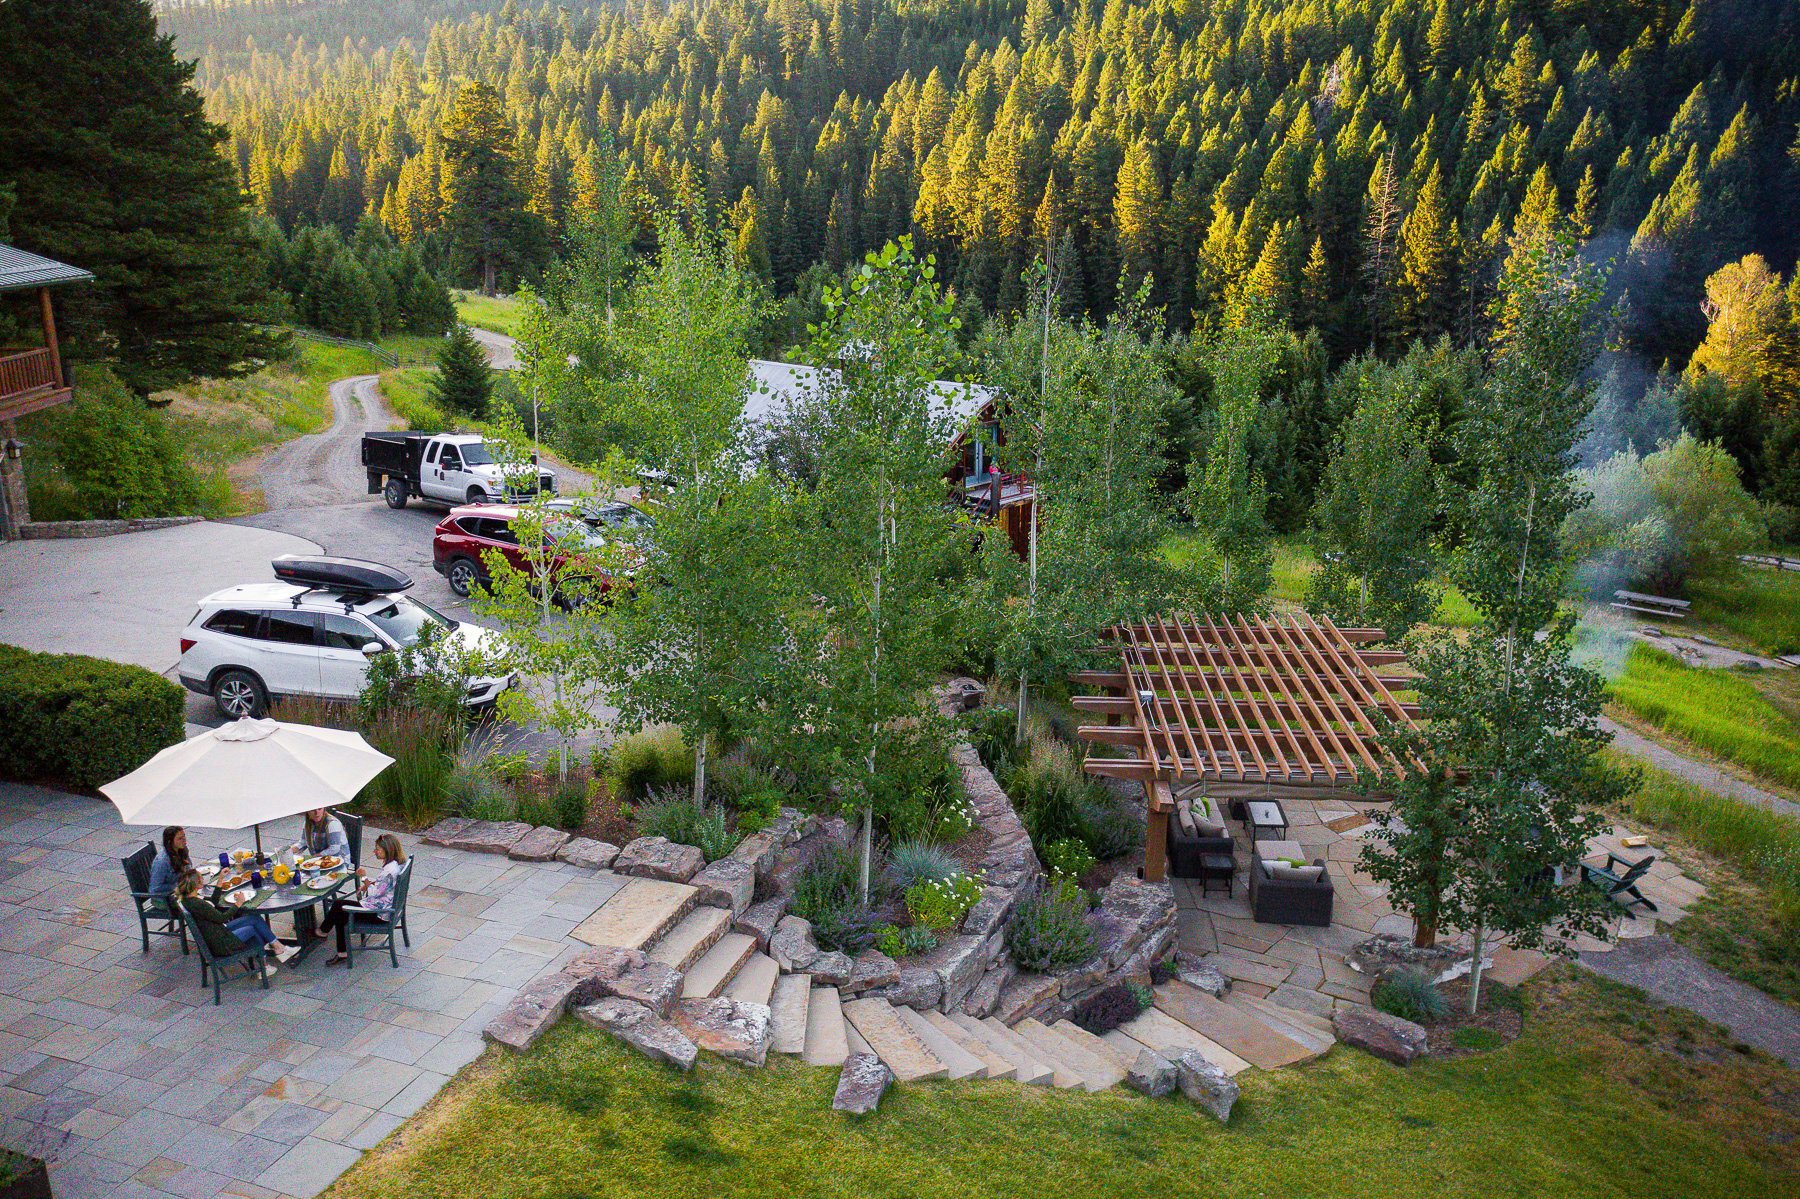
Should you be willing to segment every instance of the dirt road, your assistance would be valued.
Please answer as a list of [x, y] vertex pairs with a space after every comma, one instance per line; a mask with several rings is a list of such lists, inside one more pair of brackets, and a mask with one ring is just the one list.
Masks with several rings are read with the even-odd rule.
[[271, 511], [335, 505], [366, 498], [366, 478], [360, 460], [361, 435], [368, 429], [386, 429], [392, 421], [378, 393], [378, 375], [341, 378], [328, 385], [333, 407], [333, 424], [323, 432], [302, 436], [277, 447], [264, 456], [260, 469], [266, 508]]

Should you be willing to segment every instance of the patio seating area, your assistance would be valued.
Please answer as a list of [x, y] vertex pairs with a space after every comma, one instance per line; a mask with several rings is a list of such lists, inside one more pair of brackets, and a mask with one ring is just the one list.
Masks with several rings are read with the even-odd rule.
[[[184, 956], [178, 937], [151, 936], [148, 954], [120, 860], [142, 847], [155, 830], [124, 826], [108, 802], [12, 784], [0, 787], [0, 1144], [50, 1160], [57, 1199], [239, 1196], [256, 1199], [314, 1195], [424, 1104], [456, 1071], [482, 1053], [482, 1029], [521, 986], [588, 947], [567, 936], [628, 880], [560, 863], [529, 863], [426, 846], [402, 836], [414, 872], [407, 904], [411, 946], [401, 939], [394, 961], [374, 936], [351, 968], [327, 968], [323, 952], [276, 972], [265, 992], [250, 978], [228, 979], [215, 1008], [195, 953]], [[248, 834], [190, 829], [195, 859], [247, 843]], [[264, 825], [265, 844], [295, 837], [297, 818]], [[277, 934], [289, 935], [288, 916], [275, 917]]]

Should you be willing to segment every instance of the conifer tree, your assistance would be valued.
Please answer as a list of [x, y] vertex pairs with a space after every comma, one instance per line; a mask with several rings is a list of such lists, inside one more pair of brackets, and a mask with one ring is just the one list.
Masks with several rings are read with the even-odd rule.
[[438, 352], [438, 375], [433, 384], [433, 402], [446, 411], [478, 419], [486, 418], [492, 397], [492, 372], [482, 348], [466, 324], [457, 323]]
[[96, 283], [58, 292], [64, 350], [72, 358], [105, 358], [130, 389], [142, 397], [197, 376], [232, 377], [254, 371], [282, 346], [282, 339], [256, 326], [267, 300], [236, 167], [219, 154], [228, 132], [207, 119], [202, 97], [190, 86], [195, 66], [177, 60], [172, 36], [160, 35], [148, 0], [11, 0], [0, 11], [0, 186], [15, 189], [9, 229], [17, 246], [93, 271]]
[[506, 116], [501, 95], [486, 83], [470, 83], [461, 90], [442, 131], [451, 169], [449, 222], [453, 247], [471, 263], [483, 295], [495, 295], [498, 270], [523, 266], [533, 245], [529, 232], [534, 221], [525, 210], [526, 197], [520, 183], [513, 128]]
[[1449, 331], [1455, 304], [1455, 268], [1460, 248], [1455, 223], [1448, 212], [1441, 173], [1434, 164], [1414, 207], [1400, 228], [1401, 251], [1396, 284], [1397, 331], [1403, 336], [1433, 338]]

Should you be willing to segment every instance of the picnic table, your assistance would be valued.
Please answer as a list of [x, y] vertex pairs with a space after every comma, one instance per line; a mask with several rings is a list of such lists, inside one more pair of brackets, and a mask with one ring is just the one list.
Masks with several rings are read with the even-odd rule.
[[1624, 590], [1616, 590], [1610, 606], [1660, 617], [1681, 619], [1687, 617], [1691, 602]]

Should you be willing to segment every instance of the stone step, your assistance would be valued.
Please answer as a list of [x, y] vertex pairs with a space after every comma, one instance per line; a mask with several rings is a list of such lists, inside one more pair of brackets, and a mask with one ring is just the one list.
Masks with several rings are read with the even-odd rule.
[[953, 1081], [987, 1076], [985, 1059], [968, 1051], [914, 1008], [902, 1005], [892, 1008], [894, 1014], [947, 1069], [946, 1077]]
[[1051, 1072], [1049, 1084], [1059, 1089], [1075, 1089], [1082, 1085], [1082, 1076], [1063, 1062], [1043, 1046], [1037, 1044], [994, 1017], [987, 1017], [980, 1022], [992, 1032], [1013, 1044], [1017, 1050], [1031, 1060], [1042, 1065]]
[[1228, 992], [1227, 1002], [1257, 1017], [1276, 1031], [1313, 1052], [1315, 1056], [1321, 1056], [1336, 1043], [1336, 1035], [1321, 1033], [1318, 1029], [1306, 1026], [1294, 1013], [1283, 1014], [1284, 1010], [1256, 997]]
[[1050, 1026], [1053, 1030], [1079, 1047], [1086, 1050], [1104, 1062], [1109, 1062], [1120, 1071], [1121, 1080], [1136, 1058], [1135, 1054], [1127, 1055], [1101, 1038], [1081, 1028], [1066, 1018]]
[[896, 1013], [894, 1008], [885, 999], [869, 998], [851, 1001], [842, 1005], [844, 1016], [901, 1082], [947, 1077], [950, 1068], [932, 1053], [924, 1043]]
[[1186, 984], [1173, 981], [1155, 987], [1156, 1007], [1255, 1066], [1265, 1069], [1276, 1069], [1310, 1059], [1316, 1055], [1254, 1016]]
[[[744, 934], [728, 933], [716, 941], [688, 970], [684, 979], [683, 998], [710, 998], [721, 995], [740, 969], [755, 952], [754, 938]], [[767, 1003], [766, 996], [758, 1002]]]
[[1166, 1057], [1171, 1057], [1189, 1049], [1198, 1050], [1206, 1060], [1220, 1067], [1230, 1076], [1250, 1068], [1250, 1063], [1159, 1009], [1151, 1007], [1121, 1027], [1120, 1031]]
[[846, 1023], [841, 1009], [839, 993], [835, 987], [814, 987], [809, 998], [803, 1061], [812, 1066], [842, 1066], [849, 1053], [846, 1035]]
[[[1267, 996], [1255, 997], [1256, 1005], [1275, 1017], [1294, 1024], [1298, 1027], [1315, 1031], [1335, 1041], [1336, 1036], [1328, 1006], [1322, 1011], [1311, 1008], [1293, 1006], [1292, 999], [1298, 989], [1288, 988], [1280, 992], [1274, 992]], [[1317, 996], [1329, 1004], [1329, 997]], [[1285, 997], [1291, 1002], [1283, 1003]], [[1311, 995], [1319, 995], [1315, 992], [1307, 993]]]
[[694, 908], [647, 953], [650, 958], [664, 963], [679, 972], [686, 973], [730, 928], [732, 917], [728, 910], [706, 906]]
[[772, 1052], [790, 1054], [801, 1054], [806, 1045], [811, 986], [810, 974], [779, 974], [774, 982], [770, 1002], [772, 1021]]
[[[722, 993], [727, 997], [738, 1001], [771, 1005], [774, 985], [780, 975], [779, 968], [772, 958], [753, 951], [732, 977]], [[755, 938], [751, 938], [753, 950]]]
[[988, 1079], [1010, 1080], [1016, 1077], [1016, 1068], [1012, 1062], [997, 1052], [983, 1040], [946, 1015], [934, 1010], [926, 1010], [919, 1014], [964, 1051], [982, 1060], [985, 1067], [984, 1074]]
[[870, 1054], [878, 1057], [865, 1039], [859, 1034], [855, 1028], [846, 1021], [844, 1026], [848, 1050], [851, 1054]]
[[1109, 1057], [1104, 1059], [1073, 1043], [1056, 1031], [1029, 1017], [1018, 1022], [1014, 1027], [1014, 1031], [1027, 1039], [1029, 1043], [1052, 1055], [1061, 1063], [1080, 1077], [1082, 1088], [1090, 1092], [1098, 1092], [1109, 1088], [1123, 1079], [1125, 1071], [1117, 1067]]
[[573, 938], [594, 946], [611, 946], [640, 950], [667, 933], [690, 912], [697, 902], [698, 889], [683, 884], [645, 878], [633, 878], [571, 932]]
[[1051, 1085], [1052, 1069], [1024, 1051], [1014, 1040], [995, 1031], [978, 1018], [962, 1013], [954, 1013], [947, 1018], [990, 1047], [992, 1051], [1013, 1065], [1015, 1080], [1028, 1085]]
[[1120, 1028], [1114, 1028], [1101, 1036], [1102, 1040], [1120, 1052], [1126, 1054], [1135, 1062], [1139, 1053], [1146, 1050], [1166, 1056], [1159, 1050], [1130, 1036]]

